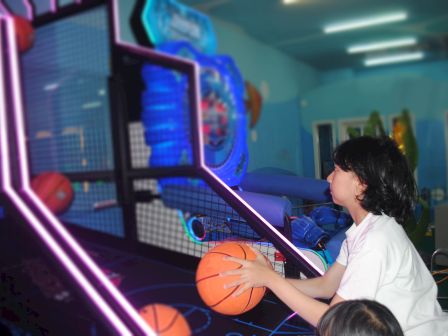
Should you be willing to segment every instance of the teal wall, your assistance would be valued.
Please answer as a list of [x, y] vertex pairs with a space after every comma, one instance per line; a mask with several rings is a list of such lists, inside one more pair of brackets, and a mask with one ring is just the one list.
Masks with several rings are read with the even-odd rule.
[[249, 159], [249, 171], [262, 168], [271, 167], [279, 168], [293, 172], [299, 175], [303, 175], [303, 158], [301, 154], [302, 142], [301, 129], [300, 110], [299, 106], [300, 96], [318, 85], [319, 75], [313, 68], [297, 61], [273, 48], [263, 44], [255, 40], [228, 23], [213, 19], [214, 26], [218, 43], [218, 53], [231, 55], [234, 59], [240, 70], [244, 79], [249, 81], [256, 86], [263, 96], [263, 105], [260, 119], [255, 127], [248, 132]]
[[[311, 132], [312, 123], [319, 120], [334, 120], [337, 125], [338, 120], [350, 118], [367, 117], [373, 109], [379, 111], [383, 118], [386, 128], [389, 123], [390, 116], [398, 114], [405, 108], [411, 112], [413, 118], [420, 155], [417, 172], [417, 176], [420, 187], [446, 187], [446, 182], [445, 115], [448, 111], [448, 62], [435, 62], [433, 63], [421, 63], [414, 65], [389, 67], [355, 72], [351, 71], [340, 71], [322, 75], [322, 85], [308, 92], [303, 97], [307, 102], [307, 106], [302, 111], [302, 134], [305, 139], [301, 142], [309, 143]], [[304, 155], [310, 158], [304, 166], [304, 174], [311, 177], [314, 173], [313, 150], [307, 146], [303, 147]]]

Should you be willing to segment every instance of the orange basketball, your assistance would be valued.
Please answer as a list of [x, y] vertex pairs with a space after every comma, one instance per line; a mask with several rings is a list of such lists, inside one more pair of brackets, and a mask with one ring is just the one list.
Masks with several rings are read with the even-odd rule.
[[61, 214], [68, 209], [73, 199], [74, 192], [69, 179], [60, 173], [54, 172], [46, 172], [37, 176], [32, 180], [31, 185], [32, 188], [37, 195], [48, 208], [55, 214]]
[[139, 314], [159, 336], [187, 336], [191, 335], [191, 330], [184, 316], [175, 308], [164, 304], [157, 303], [147, 305], [140, 309]]
[[210, 250], [204, 255], [199, 264], [196, 273], [196, 283], [199, 294], [203, 301], [212, 309], [222, 314], [231, 315], [237, 315], [248, 311], [256, 306], [262, 299], [267, 289], [263, 287], [249, 289], [237, 297], [231, 296], [239, 287], [225, 289], [224, 285], [237, 280], [238, 276], [227, 276], [223, 277], [219, 274], [228, 270], [240, 268], [240, 264], [230, 261], [222, 260], [226, 256], [233, 256], [241, 259], [254, 260], [256, 256], [249, 246], [243, 243], [233, 242], [226, 242], [216, 246]]
[[34, 42], [34, 30], [32, 26], [30, 21], [23, 17], [19, 16], [13, 16], [13, 20], [15, 29], [18, 50], [21, 52], [24, 52], [31, 48]]

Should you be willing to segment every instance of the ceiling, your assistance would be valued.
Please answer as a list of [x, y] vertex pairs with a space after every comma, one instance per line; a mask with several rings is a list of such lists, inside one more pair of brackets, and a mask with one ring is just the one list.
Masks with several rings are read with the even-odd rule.
[[[353, 68], [362, 67], [366, 54], [347, 54], [346, 49], [349, 45], [410, 36], [417, 37], [417, 45], [401, 48], [408, 50], [424, 50], [426, 60], [436, 60], [448, 57], [448, 0], [301, 0], [296, 4], [284, 6], [281, 0], [179, 0], [183, 3], [216, 18], [233, 23], [257, 40], [272, 47], [276, 48], [303, 62], [307, 63], [320, 70], [325, 71], [348, 67]], [[330, 34], [323, 34], [323, 27], [327, 24], [395, 11], [406, 11], [408, 18], [404, 21], [373, 27]], [[380, 51], [383, 54], [397, 51], [393, 50]]]

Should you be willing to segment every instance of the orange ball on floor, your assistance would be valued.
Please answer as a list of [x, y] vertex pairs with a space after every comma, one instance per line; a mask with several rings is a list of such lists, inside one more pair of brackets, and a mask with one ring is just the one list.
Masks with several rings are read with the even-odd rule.
[[216, 246], [207, 252], [202, 258], [198, 266], [196, 273], [196, 283], [199, 294], [205, 304], [217, 312], [227, 315], [237, 315], [248, 311], [256, 306], [262, 299], [267, 289], [263, 287], [249, 289], [237, 297], [231, 296], [240, 286], [225, 289], [224, 285], [232, 282], [238, 279], [238, 276], [220, 276], [220, 273], [229, 270], [240, 268], [240, 264], [230, 261], [222, 260], [226, 255], [248, 260], [255, 260], [256, 255], [249, 246], [243, 243], [233, 242], [227, 242]]
[[181, 313], [175, 308], [165, 304], [156, 303], [147, 305], [141, 308], [139, 312], [141, 316], [148, 324], [158, 336], [191, 336], [191, 331], [187, 321]]

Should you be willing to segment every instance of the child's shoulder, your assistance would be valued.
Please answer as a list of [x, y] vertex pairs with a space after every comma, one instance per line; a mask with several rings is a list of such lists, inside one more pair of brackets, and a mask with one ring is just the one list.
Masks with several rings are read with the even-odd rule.
[[405, 247], [408, 243], [407, 236], [402, 226], [396, 222], [395, 218], [385, 215], [374, 216], [371, 226], [367, 235], [366, 236], [366, 243], [384, 247], [391, 246], [396, 246], [401, 248]]

